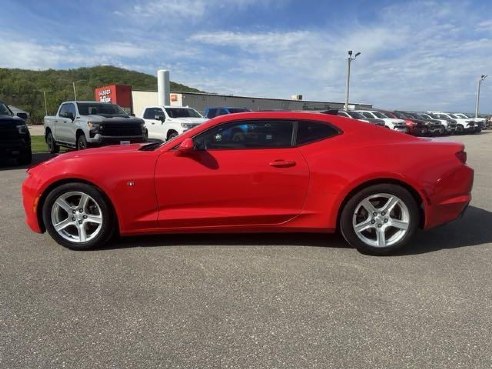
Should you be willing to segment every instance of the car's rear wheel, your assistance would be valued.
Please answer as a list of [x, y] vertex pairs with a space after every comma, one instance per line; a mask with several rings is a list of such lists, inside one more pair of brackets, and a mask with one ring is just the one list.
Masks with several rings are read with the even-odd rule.
[[46, 140], [47, 145], [50, 153], [53, 154], [58, 153], [60, 149], [60, 146], [56, 144], [56, 142], [51, 132], [51, 131], [47, 133]]
[[100, 191], [94, 187], [90, 185], [82, 183], [68, 183], [55, 188], [48, 195], [42, 209], [43, 221], [48, 232], [54, 240], [63, 246], [75, 250], [86, 250], [101, 246], [109, 240], [115, 230], [115, 225], [112, 210], [108, 202]]
[[416, 232], [419, 221], [419, 210], [415, 200], [408, 190], [400, 186], [392, 184], [379, 184], [364, 188], [349, 199], [343, 209], [340, 218], [340, 230], [347, 242], [362, 252], [377, 255], [384, 255], [389, 254], [403, 247]]

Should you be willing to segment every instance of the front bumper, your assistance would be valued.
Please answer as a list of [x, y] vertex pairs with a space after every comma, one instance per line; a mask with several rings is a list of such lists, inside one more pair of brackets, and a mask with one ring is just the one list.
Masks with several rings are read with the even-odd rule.
[[30, 149], [31, 145], [31, 141], [27, 139], [17, 139], [15, 140], [8, 140], [0, 141], [0, 158], [9, 157], [17, 157], [21, 155]]
[[93, 138], [88, 138], [87, 141], [90, 145], [111, 145], [127, 143], [143, 143], [147, 141], [147, 139], [144, 135], [140, 136], [104, 136], [100, 134], [96, 134]]

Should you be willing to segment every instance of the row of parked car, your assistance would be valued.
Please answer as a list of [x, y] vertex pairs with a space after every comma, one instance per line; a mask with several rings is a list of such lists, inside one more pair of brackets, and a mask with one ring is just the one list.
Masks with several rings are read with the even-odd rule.
[[382, 110], [360, 110], [348, 111], [340, 110], [337, 114], [346, 117], [356, 119], [388, 128], [418, 136], [430, 136], [471, 133], [478, 133], [487, 128], [487, 122], [485, 118], [475, 118], [462, 113], [428, 112], [390, 111]]

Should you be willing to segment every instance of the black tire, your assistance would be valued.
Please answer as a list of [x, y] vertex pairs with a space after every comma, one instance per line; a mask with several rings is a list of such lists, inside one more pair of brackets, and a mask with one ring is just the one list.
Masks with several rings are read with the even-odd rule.
[[340, 231], [347, 242], [358, 249], [361, 253], [376, 255], [388, 255], [403, 247], [410, 240], [417, 230], [420, 216], [418, 206], [414, 198], [409, 191], [400, 186], [392, 184], [380, 184], [367, 187], [359, 191], [348, 200], [341, 213], [340, 220]]
[[77, 137], [77, 141], [76, 146], [77, 146], [77, 150], [83, 150], [88, 148], [88, 146], [86, 138], [84, 134], [82, 133]]
[[21, 165], [27, 165], [31, 163], [32, 161], [32, 150], [30, 147], [20, 155], [18, 159], [18, 163]]
[[168, 135], [167, 137], [167, 141], [169, 141], [173, 139], [178, 136], [178, 133], [176, 131], [171, 131]]
[[50, 153], [53, 154], [58, 153], [60, 149], [60, 146], [56, 144], [56, 142], [51, 132], [52, 131], [49, 131], [46, 136], [46, 142]]
[[[74, 182], [61, 185], [52, 190], [47, 196], [42, 208], [42, 216], [44, 224], [49, 234], [56, 242], [65, 247], [74, 250], [87, 250], [103, 246], [112, 237], [115, 232], [116, 224], [112, 209], [110, 205], [103, 194], [93, 186], [87, 184]], [[56, 227], [58, 225], [63, 227]]]

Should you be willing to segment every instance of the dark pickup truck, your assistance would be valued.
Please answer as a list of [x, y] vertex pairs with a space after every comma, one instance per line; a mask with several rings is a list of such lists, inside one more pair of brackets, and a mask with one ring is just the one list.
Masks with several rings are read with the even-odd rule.
[[22, 165], [30, 164], [32, 160], [31, 139], [29, 131], [24, 119], [27, 118], [23, 113], [18, 113], [19, 116], [15, 116], [6, 104], [0, 101], [0, 158], [3, 161], [7, 159], [13, 158], [17, 159], [18, 163]]

